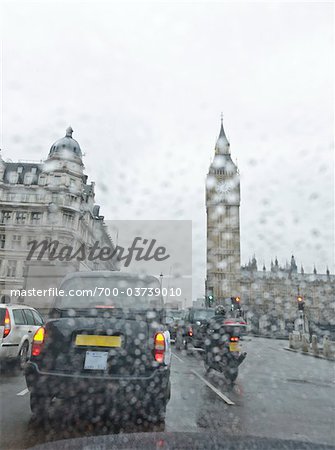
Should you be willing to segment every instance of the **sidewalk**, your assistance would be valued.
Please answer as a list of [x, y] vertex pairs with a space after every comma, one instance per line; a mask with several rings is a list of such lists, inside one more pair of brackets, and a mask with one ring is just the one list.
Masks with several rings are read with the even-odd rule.
[[326, 357], [321, 354], [318, 355], [311, 352], [303, 352], [302, 350], [298, 349], [294, 349], [287, 347], [282, 348], [287, 351], [289, 351], [305, 355], [321, 359], [330, 361], [335, 362], [335, 358], [333, 357]]

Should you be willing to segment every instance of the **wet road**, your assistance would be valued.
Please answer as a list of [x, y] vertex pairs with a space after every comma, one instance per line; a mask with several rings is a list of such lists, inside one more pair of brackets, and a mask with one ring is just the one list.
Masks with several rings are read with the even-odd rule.
[[[214, 373], [205, 376], [201, 354], [197, 352], [180, 352], [173, 350], [172, 381], [172, 395], [168, 406], [165, 431], [215, 431], [237, 436], [256, 436], [303, 440], [310, 442], [332, 444], [335, 440], [334, 422], [335, 404], [335, 394], [334, 363], [290, 352], [284, 350], [285, 342], [258, 338], [249, 338], [243, 342], [243, 350], [248, 352], [247, 358], [240, 368], [239, 376], [234, 387], [229, 387], [221, 375]], [[62, 415], [44, 427], [32, 424], [30, 420], [29, 395], [27, 391], [24, 378], [20, 372], [7, 369], [0, 372], [1, 421], [1, 449], [23, 449], [48, 441], [72, 437], [134, 431], [147, 431], [143, 427], [124, 423], [121, 428], [103, 422], [89, 423], [82, 418], [67, 420], [66, 411], [62, 411]]]

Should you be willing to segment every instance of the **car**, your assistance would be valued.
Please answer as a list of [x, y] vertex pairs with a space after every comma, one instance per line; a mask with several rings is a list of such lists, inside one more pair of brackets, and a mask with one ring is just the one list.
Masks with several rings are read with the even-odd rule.
[[0, 361], [4, 363], [9, 362], [18, 362], [23, 369], [31, 352], [33, 337], [38, 328], [43, 325], [44, 321], [40, 314], [33, 308], [27, 305], [19, 304], [0, 304]]
[[183, 320], [180, 320], [177, 328], [175, 345], [177, 350], [183, 349], [187, 350], [191, 346], [204, 349], [205, 329], [208, 322], [215, 314], [215, 308], [189, 308], [186, 312]]
[[93, 416], [99, 409], [99, 416], [105, 414], [113, 420], [139, 419], [152, 423], [164, 423], [166, 408], [171, 393], [170, 376], [171, 354], [170, 336], [165, 323], [166, 317], [158, 279], [151, 276], [141, 277], [135, 274], [103, 271], [73, 273], [65, 277], [58, 291], [63, 294], [56, 297], [50, 315], [44, 326], [38, 329], [34, 337], [31, 357], [25, 371], [27, 386], [30, 392], [30, 403], [32, 414], [35, 419], [47, 416], [49, 407], [54, 399], [76, 404], [87, 412], [91, 409]]
[[175, 340], [179, 322], [184, 319], [184, 317], [185, 311], [180, 309], [181, 310], [169, 310], [167, 313], [167, 317], [171, 318], [170, 319], [169, 324], [168, 330], [169, 328], [170, 336], [171, 340], [174, 341]]

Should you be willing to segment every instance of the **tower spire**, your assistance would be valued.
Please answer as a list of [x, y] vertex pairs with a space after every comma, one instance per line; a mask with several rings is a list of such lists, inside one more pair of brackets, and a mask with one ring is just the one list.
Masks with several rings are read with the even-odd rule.
[[215, 153], [218, 154], [229, 154], [229, 147], [230, 145], [225, 133], [223, 125], [223, 114], [221, 111], [221, 124], [219, 136], [216, 143], [215, 148]]

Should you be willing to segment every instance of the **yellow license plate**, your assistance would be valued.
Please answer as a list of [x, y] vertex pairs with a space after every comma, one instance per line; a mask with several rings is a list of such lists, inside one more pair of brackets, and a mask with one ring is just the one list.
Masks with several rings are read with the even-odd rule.
[[230, 352], [238, 352], [240, 351], [239, 344], [237, 343], [232, 342], [234, 343], [229, 343], [229, 348]]
[[80, 334], [76, 336], [75, 343], [78, 346], [82, 346], [103, 347], [121, 347], [121, 337], [119, 336], [92, 335], [88, 335]]

